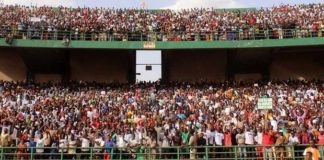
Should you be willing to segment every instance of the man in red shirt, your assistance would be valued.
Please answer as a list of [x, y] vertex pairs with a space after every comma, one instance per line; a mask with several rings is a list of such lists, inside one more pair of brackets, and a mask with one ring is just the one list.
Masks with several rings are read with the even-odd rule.
[[[226, 147], [230, 147], [228, 148], [224, 148], [226, 152], [234, 152], [232, 151], [230, 146], [232, 146], [232, 135], [231, 130], [230, 132], [227, 128], [224, 133], [224, 144]], [[232, 155], [227, 155], [229, 157]]]
[[321, 129], [320, 134], [318, 137], [318, 144], [320, 145], [324, 145], [324, 131], [322, 130]]
[[227, 146], [232, 146], [232, 142], [231, 135], [232, 133], [227, 129], [226, 128], [224, 135], [224, 145]]
[[273, 152], [272, 145], [274, 145], [273, 137], [273, 133], [272, 131], [268, 129], [264, 129], [264, 132], [262, 134], [262, 144], [265, 145], [264, 148], [264, 155], [266, 159], [268, 159], [266, 158], [272, 159], [274, 155], [273, 156]]
[[324, 147], [324, 131], [322, 131], [324, 130], [320, 131], [320, 135], [318, 137], [318, 143], [320, 151], [323, 151]]
[[309, 142], [310, 135], [309, 134], [306, 130], [307, 129], [303, 129], [303, 132], [301, 134], [301, 141], [302, 143], [300, 144], [308, 144]]

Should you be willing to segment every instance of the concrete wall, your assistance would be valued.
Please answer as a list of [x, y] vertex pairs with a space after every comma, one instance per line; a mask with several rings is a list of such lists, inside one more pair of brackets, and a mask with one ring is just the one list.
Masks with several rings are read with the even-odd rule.
[[166, 52], [165, 56], [166, 56], [168, 60], [167, 67], [169, 71], [168, 74], [169, 81], [185, 81], [190, 82], [203, 80], [212, 81], [220, 81], [225, 80], [227, 58], [225, 50], [201, 51], [189, 50], [184, 51], [170, 51]]
[[104, 82], [113, 82], [111, 81], [128, 82], [129, 63], [128, 52], [122, 52], [114, 51], [114, 52], [107, 50], [106, 51], [102, 50], [73, 50], [70, 54], [70, 79], [75, 80], [93, 81]]
[[62, 75], [60, 74], [35, 74], [34, 76], [35, 82], [41, 83], [45, 83], [50, 81], [53, 82], [60, 82], [62, 79]]
[[0, 51], [0, 80], [13, 81], [17, 81], [17, 80], [21, 81], [26, 79], [27, 70], [23, 60], [19, 53], [14, 51], [14, 50], [2, 48]]
[[246, 81], [250, 82], [253, 81], [260, 80], [262, 79], [262, 75], [258, 73], [250, 73], [248, 74], [235, 74], [234, 76], [234, 80], [239, 82], [240, 81]]
[[271, 62], [271, 49], [263, 48], [258, 48], [256, 49], [238, 49], [233, 53], [230, 52], [229, 59], [229, 65], [230, 69], [233, 73], [233, 79], [236, 81], [253, 81], [260, 80], [264, 78], [267, 78], [265, 74], [265, 73], [269, 73], [266, 71], [268, 70], [268, 66]]
[[271, 79], [277, 79], [282, 80], [291, 78], [292, 79], [324, 79], [324, 57], [323, 53], [314, 53], [308, 52], [310, 53], [287, 53], [277, 54], [273, 56], [273, 60], [271, 65], [270, 68], [270, 73]]
[[[62, 50], [58, 50], [48, 55], [46, 54], [51, 50], [43, 49], [41, 53], [43, 57], [36, 56], [41, 59], [32, 59], [35, 55], [30, 53], [36, 53], [41, 52], [34, 49], [0, 48], [0, 80], [14, 81], [19, 80], [25, 80], [27, 75], [27, 65], [34, 70], [40, 70], [35, 73], [35, 80], [41, 82], [49, 80], [54, 81], [61, 79], [61, 75], [56, 75], [65, 68], [58, 69], [56, 72], [47, 72], [65, 64], [64, 58], [58, 58], [69, 54], [69, 59], [70, 79], [75, 80], [80, 80], [106, 82], [116, 81], [125, 82], [129, 81], [129, 76], [135, 74], [130, 72], [130, 64], [129, 51], [123, 50], [72, 50], [53, 57], [59, 57], [53, 59], [52, 54], [59, 54]], [[295, 79], [324, 79], [324, 55], [322, 51], [312, 52], [312, 47], [309, 51], [297, 49], [293, 50], [289, 48], [284, 51], [273, 54], [269, 58], [265, 53], [270, 51], [265, 51], [249, 50], [244, 53], [240, 50], [239, 51], [241, 54], [237, 56], [234, 63], [236, 67], [243, 70], [234, 73], [234, 80], [251, 80], [260, 79], [258, 72], [250, 69], [253, 68], [262, 68], [262, 63], [267, 63], [266, 59], [272, 60], [269, 70], [271, 79], [286, 79], [290, 78]], [[226, 75], [227, 59], [226, 50], [165, 50], [162, 55], [167, 59], [166, 67], [168, 71], [167, 76], [169, 81], [198, 81], [202, 80], [215, 81], [220, 81], [225, 80]], [[252, 53], [257, 54], [259, 59], [250, 59]], [[37, 66], [34, 62], [34, 60], [40, 63]], [[48, 65], [49, 61], [54, 62]], [[251, 70], [249, 73], [244, 70]]]

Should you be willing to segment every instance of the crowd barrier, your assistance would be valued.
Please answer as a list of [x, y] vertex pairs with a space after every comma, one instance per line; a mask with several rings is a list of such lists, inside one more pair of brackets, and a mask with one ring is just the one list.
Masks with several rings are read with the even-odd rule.
[[[26, 151], [18, 152], [20, 150], [16, 147], [5, 147], [0, 148], [1, 152], [0, 160], [15, 160], [19, 159], [38, 160], [44, 159], [61, 160], [69, 159], [80, 160], [84, 159], [95, 160], [131, 160], [135, 159], [140, 160], [157, 160], [161, 159], [178, 160], [196, 159], [207, 160], [300, 160], [304, 159], [303, 152], [308, 145], [301, 145], [291, 146], [287, 145], [279, 146], [244, 145], [243, 145], [239, 146], [202, 146], [160, 147], [151, 148], [149, 147], [139, 146], [124, 148], [81, 148], [77, 147], [73, 148], [43, 147], [27, 148]], [[317, 146], [320, 151], [321, 157], [324, 156], [324, 150], [323, 146]], [[77, 152], [73, 154], [66, 153], [69, 149], [73, 149]], [[45, 152], [40, 152], [43, 148]]]
[[46, 31], [34, 29], [32, 30], [6, 30], [4, 29], [0, 30], [0, 38], [4, 38], [11, 37], [14, 39], [26, 39], [49, 40], [73, 40], [96, 41], [221, 41], [244, 40], [251, 40], [274, 39], [284, 39], [299, 38], [320, 37], [324, 37], [324, 28], [318, 30], [304, 29], [272, 29], [268, 30], [260, 29], [233, 30], [226, 30], [211, 32], [212, 31], [190, 32], [180, 32], [176, 31], [166, 32], [149, 32], [145, 33], [141, 32], [107, 32], [95, 31], [91, 32], [69, 31]]

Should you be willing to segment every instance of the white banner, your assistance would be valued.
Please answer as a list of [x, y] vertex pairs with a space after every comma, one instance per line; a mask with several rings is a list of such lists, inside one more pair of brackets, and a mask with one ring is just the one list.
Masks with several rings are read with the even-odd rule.
[[258, 109], [272, 109], [273, 105], [272, 102], [272, 98], [259, 98], [258, 101], [257, 105]]
[[32, 22], [40, 22], [41, 20], [41, 18], [39, 17], [31, 17], [30, 20]]

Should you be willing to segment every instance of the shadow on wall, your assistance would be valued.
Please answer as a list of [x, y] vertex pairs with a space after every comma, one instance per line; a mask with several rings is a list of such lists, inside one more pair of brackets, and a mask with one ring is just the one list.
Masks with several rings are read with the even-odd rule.
[[13, 81], [21, 81], [26, 79], [26, 75], [27, 71], [26, 66], [20, 54], [12, 50], [2, 49], [1, 48], [0, 57], [0, 80]]
[[62, 79], [62, 75], [60, 74], [35, 74], [35, 82], [41, 83], [45, 83], [50, 81], [53, 82], [60, 82]]
[[226, 56], [225, 51], [210, 51], [198, 52], [195, 50], [186, 50], [184, 51], [171, 51], [167, 52], [166, 56], [168, 57], [169, 79], [171, 81], [184, 81], [188, 82], [203, 81], [221, 81], [225, 80], [226, 68], [227, 57]]
[[255, 81], [260, 80], [262, 79], [262, 75], [258, 73], [253, 73], [249, 74], [235, 74], [234, 77], [235, 81], [240, 82], [240, 81], [251, 82]]
[[286, 79], [302, 79], [300, 80], [307, 79], [317, 79], [324, 80], [324, 63], [315, 61], [319, 59], [320, 59], [324, 56], [313, 54], [286, 54], [288, 55], [275, 56], [272, 64], [270, 68], [271, 76], [272, 79], [277, 79], [281, 80]]
[[122, 52], [110, 53], [113, 51], [106, 51], [102, 50], [94, 52], [90, 50], [88, 51], [82, 51], [82, 53], [76, 51], [72, 51], [70, 55], [70, 64], [71, 74], [70, 78], [73, 80], [80, 81], [80, 80], [85, 81], [110, 82], [117, 81], [123, 83], [128, 82], [128, 70], [129, 72], [128, 52]]

